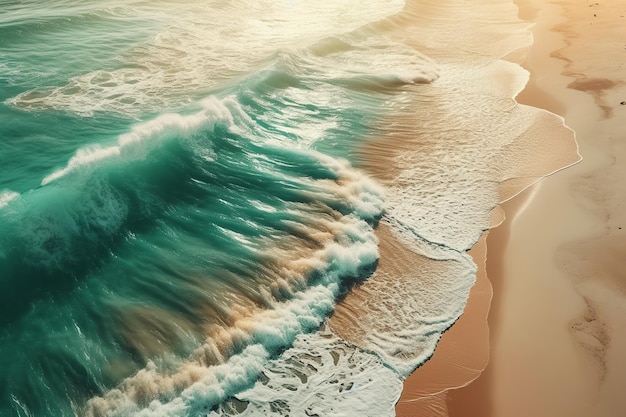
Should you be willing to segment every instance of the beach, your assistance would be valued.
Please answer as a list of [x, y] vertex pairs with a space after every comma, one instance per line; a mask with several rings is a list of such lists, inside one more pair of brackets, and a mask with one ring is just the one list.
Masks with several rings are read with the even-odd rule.
[[548, 110], [564, 117], [566, 124], [574, 130], [583, 160], [548, 177], [502, 206], [507, 216], [504, 224], [488, 232], [486, 270], [494, 292], [488, 318], [490, 353], [487, 367], [480, 377], [466, 386], [431, 398], [412, 394], [422, 383], [419, 369], [405, 381], [405, 391], [397, 406], [398, 415], [503, 416], [618, 416], [626, 405], [620, 393], [625, 381], [625, 364], [619, 353], [624, 350], [624, 274], [621, 262], [625, 245], [623, 205], [626, 195], [619, 179], [624, 177], [624, 117], [626, 109], [622, 103], [626, 93], [623, 77], [626, 62], [625, 25], [626, 6], [619, 2], [572, 2], [527, 1], [518, 3], [520, 18], [533, 22], [534, 43], [512, 57], [531, 72], [527, 87], [517, 97], [518, 102]]
[[601, 3], [495, 0], [459, 1], [375, 0], [358, 5], [340, 0], [317, 2], [260, 0], [195, 2], [120, 0], [87, 0], [78, 5], [52, 0], [7, 3], [0, 15], [0, 263], [0, 410], [1, 416], [301, 416], [612, 416], [624, 407], [619, 388], [624, 387], [623, 272], [624, 135], [620, 127], [626, 110], [624, 83], [624, 7], [616, 0]]

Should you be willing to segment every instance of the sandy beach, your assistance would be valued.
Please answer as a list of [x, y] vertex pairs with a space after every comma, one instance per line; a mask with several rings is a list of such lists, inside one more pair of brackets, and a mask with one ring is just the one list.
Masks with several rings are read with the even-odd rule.
[[[626, 112], [626, 4], [619, 1], [589, 2], [529, 0], [519, 2], [520, 18], [533, 22], [534, 44], [510, 57], [532, 73], [526, 89], [516, 97], [520, 103], [542, 108], [563, 116], [566, 124], [574, 130], [583, 160], [579, 164], [555, 173], [503, 205], [507, 219], [503, 225], [490, 231], [487, 240], [487, 272], [494, 294], [489, 315], [490, 358], [485, 372], [466, 387], [432, 397], [413, 395], [423, 383], [420, 368], [405, 382], [405, 391], [397, 406], [398, 416], [446, 415], [463, 417], [570, 416], [620, 416], [626, 407], [626, 400], [621, 393], [626, 383], [626, 362], [620, 354], [626, 347], [623, 319], [626, 308], [626, 276], [623, 265], [626, 245], [626, 217], [623, 210], [626, 199], [626, 187], [621, 179], [626, 178], [626, 131], [623, 126]], [[443, 351], [447, 333], [440, 344]]]
[[626, 184], [626, 0], [422, 0], [205, 2], [82, 2], [79, 8], [65, 0], [4, 2], [0, 16], [0, 161], [0, 415], [66, 416], [81, 415], [166, 415], [399, 417], [619, 417], [626, 408], [626, 324], [626, 272]]

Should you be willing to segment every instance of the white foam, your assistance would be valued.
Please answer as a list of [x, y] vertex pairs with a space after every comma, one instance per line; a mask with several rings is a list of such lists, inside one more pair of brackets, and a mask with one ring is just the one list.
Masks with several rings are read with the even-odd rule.
[[239, 133], [246, 123], [251, 123], [250, 119], [243, 111], [237, 102], [231, 98], [220, 100], [214, 97], [210, 97], [201, 101], [202, 110], [190, 115], [173, 114], [163, 114], [150, 121], [139, 124], [132, 128], [131, 132], [120, 135], [117, 140], [117, 145], [106, 147], [95, 145], [86, 146], [78, 150], [74, 156], [69, 160], [66, 166], [48, 175], [42, 180], [41, 185], [46, 185], [79, 170], [99, 165], [104, 161], [121, 157], [128, 161], [144, 158], [153, 142], [159, 142], [176, 137], [188, 137], [202, 129], [207, 129], [218, 123], [224, 124], [231, 131]]
[[[358, 32], [354, 35], [329, 40], [310, 51], [294, 55], [294, 64], [307, 72], [298, 75], [303, 77], [312, 76], [322, 79], [360, 88], [369, 84], [383, 86], [396, 86], [400, 84], [414, 84], [431, 83], [439, 77], [439, 66], [429, 58], [413, 48], [394, 40], [379, 33], [374, 36], [368, 36]], [[336, 48], [333, 43], [341, 45]]]
[[[507, 147], [515, 146], [515, 142], [535, 120], [538, 110], [517, 105], [512, 97], [527, 80], [527, 73], [515, 64], [495, 60], [487, 64], [440, 64], [441, 77], [437, 82], [437, 94], [449, 97], [433, 109], [418, 109], [419, 104], [400, 103], [398, 107], [403, 106], [401, 115], [412, 113], [416, 124], [429, 126], [428, 136], [419, 136], [419, 146], [405, 151], [396, 159], [401, 172], [389, 183], [387, 215], [396, 232], [408, 241], [423, 240], [461, 252], [470, 249], [483, 231], [491, 227], [491, 211], [499, 204], [499, 185], [503, 178], [498, 168], [503, 165], [502, 157]], [[458, 101], [453, 99], [462, 88], [465, 97]], [[488, 83], [483, 80], [496, 80]], [[508, 73], [509, 78], [501, 76]]]
[[[222, 364], [210, 367], [187, 364], [174, 375], [161, 375], [153, 364], [102, 397], [89, 400], [86, 415], [165, 417], [197, 415], [218, 415], [212, 408], [234, 396], [241, 401], [250, 402], [249, 408], [241, 415], [252, 416], [272, 410], [272, 415], [283, 415], [285, 409], [276, 408], [277, 403], [292, 409], [295, 415], [306, 410], [335, 410], [369, 416], [393, 416], [393, 401], [388, 400], [398, 397], [401, 390], [401, 379], [375, 356], [349, 346], [328, 332], [303, 335], [302, 332], [319, 326], [327, 313], [333, 308], [334, 297], [331, 291], [320, 285], [312, 288], [292, 301], [267, 312], [243, 324], [250, 326], [256, 343], [251, 344]], [[169, 401], [153, 400], [144, 409], [135, 402], [138, 395], [144, 398], [173, 395]], [[276, 349], [294, 345], [278, 358], [269, 361]], [[267, 382], [257, 382], [252, 389], [246, 390], [262, 373]], [[188, 388], [176, 395], [177, 388], [189, 384]], [[237, 415], [228, 413], [219, 415]]]
[[377, 354], [386, 365], [403, 377], [407, 376], [432, 355], [441, 336], [457, 319], [462, 313], [471, 287], [475, 281], [476, 268], [470, 256], [440, 247], [435, 254], [432, 247], [426, 247], [423, 252], [427, 252], [432, 259], [425, 258], [416, 264], [406, 263], [406, 270], [391, 277], [366, 282], [360, 289], [361, 295], [368, 300], [367, 314], [351, 317], [354, 321], [349, 325], [358, 330], [359, 338], [355, 343], [362, 348]]
[[378, 417], [395, 416], [394, 405], [402, 390], [401, 378], [390, 369], [376, 356], [351, 346], [326, 329], [313, 334], [301, 335], [297, 337], [292, 348], [283, 353], [279, 359], [272, 360], [264, 367], [262, 376], [251, 389], [236, 395], [235, 399], [243, 403], [244, 410], [240, 411], [227, 402], [209, 414], [211, 416], [281, 416], [290, 415], [347, 416], [352, 415]]
[[[382, 214], [385, 209], [385, 191], [383, 187], [366, 174], [351, 167], [348, 161], [327, 156], [323, 154], [315, 153], [316, 157], [335, 175], [341, 180], [330, 183], [325, 183], [324, 186], [319, 188], [317, 193], [307, 192], [308, 195], [312, 195], [314, 200], [324, 201], [328, 201], [329, 191], [334, 191], [330, 195], [336, 200], [348, 203], [350, 208], [358, 217], [371, 220]], [[308, 189], [315, 189], [315, 183]]]
[[71, 78], [62, 86], [41, 86], [22, 93], [7, 102], [22, 109], [62, 109], [86, 115], [99, 111], [108, 111], [134, 115], [147, 111], [160, 111], [187, 103], [189, 96], [215, 88], [225, 81], [255, 70], [280, 49], [305, 47], [325, 37], [351, 31], [369, 22], [378, 20], [401, 10], [404, 2], [400, 0], [380, 0], [354, 7], [349, 2], [334, 0], [320, 4], [316, 2], [278, 2], [270, 0], [257, 1], [248, 0], [225, 5], [218, 2], [189, 2], [185, 4], [161, 1], [156, 5], [133, 5], [138, 18], [159, 22], [162, 30], [145, 43], [120, 56], [118, 69], [98, 70]]
[[[264, 297], [269, 309], [237, 313], [233, 311], [234, 325], [230, 327], [215, 327], [202, 346], [172, 373], [168, 374], [152, 365], [141, 371], [101, 397], [91, 399], [87, 405], [86, 416], [106, 415], [113, 416], [180, 416], [207, 413], [209, 409], [253, 384], [269, 359], [283, 349], [291, 346], [298, 336], [317, 329], [332, 311], [345, 277], [360, 277], [363, 268], [372, 265], [378, 258], [378, 242], [369, 221], [381, 214], [382, 202], [378, 193], [380, 189], [374, 182], [353, 171], [345, 161], [334, 161], [329, 157], [311, 151], [311, 155], [317, 157], [339, 176], [337, 181], [321, 181], [319, 187], [338, 200], [347, 195], [352, 198], [351, 211], [342, 216], [328, 207], [329, 216], [320, 216], [318, 211], [298, 227], [310, 229], [310, 233], [318, 233], [320, 247], [313, 250], [304, 259], [291, 248], [274, 248], [266, 255], [277, 259], [279, 277], [275, 285], [292, 294], [287, 301], [277, 301], [270, 293]], [[201, 358], [207, 357], [223, 358], [223, 363], [205, 367]], [[241, 351], [225, 358], [218, 352], [229, 351], [229, 346], [243, 346]], [[359, 210], [367, 215], [362, 218], [357, 214]]]
[[[112, 390], [103, 397], [90, 400], [86, 415], [95, 416], [104, 414], [112, 416], [181, 416], [206, 411], [205, 406], [212, 406], [235, 394], [251, 384], [258, 376], [273, 352], [291, 345], [298, 334], [310, 331], [318, 327], [333, 308], [338, 288], [338, 277], [346, 271], [338, 269], [330, 272], [324, 285], [317, 285], [295, 295], [293, 300], [283, 303], [275, 304], [273, 309], [262, 311], [250, 318], [238, 322], [235, 328], [225, 330], [232, 338], [236, 333], [247, 345], [242, 352], [231, 357], [221, 365], [206, 367], [190, 363], [183, 366], [175, 373], [171, 375], [161, 374], [153, 367], [142, 370], [138, 374], [122, 383], [119, 389]], [[354, 252], [362, 252], [357, 248], [331, 249], [329, 264], [340, 264], [342, 268], [354, 268]], [[148, 408], [144, 409], [136, 403], [139, 394], [147, 391], [152, 398], [175, 395], [171, 401], [152, 400]], [[215, 340], [211, 339], [198, 351], [205, 350], [215, 351]], [[366, 252], [376, 252], [376, 245], [371, 243], [364, 248]], [[185, 389], [177, 395], [177, 388], [186, 385]]]
[[81, 168], [94, 165], [106, 159], [120, 155], [120, 148], [116, 146], [112, 147], [102, 147], [96, 145], [92, 146], [87, 146], [78, 150], [74, 156], [70, 159], [65, 167], [52, 173], [44, 178], [41, 182], [41, 185], [46, 185], [64, 176]]
[[4, 191], [0, 191], [0, 209], [6, 206], [12, 201], [20, 197], [20, 194], [16, 192], [9, 190], [2, 190]]

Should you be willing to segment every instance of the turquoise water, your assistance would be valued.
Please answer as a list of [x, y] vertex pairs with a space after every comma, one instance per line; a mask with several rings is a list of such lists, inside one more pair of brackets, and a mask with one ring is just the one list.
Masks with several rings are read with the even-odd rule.
[[[461, 314], [476, 269], [466, 252], [490, 224], [490, 212], [498, 203], [498, 184], [507, 178], [492, 162], [525, 131], [534, 113], [515, 107], [512, 90], [489, 87], [490, 74], [502, 69], [497, 59], [512, 49], [509, 42], [493, 44], [489, 53], [478, 47], [494, 34], [480, 32], [474, 39], [453, 37], [449, 26], [483, 27], [484, 9], [457, 7], [434, 33], [431, 21], [418, 19], [427, 2], [378, 0], [357, 6], [344, 1], [304, 2], [299, 0], [226, 2], [221, 0], [167, 1], [6, 1], [0, 5], [0, 416], [126, 416], [391, 415], [403, 378], [431, 355], [440, 336]], [[402, 241], [433, 264], [411, 271], [410, 285], [390, 276], [387, 289], [371, 296], [379, 312], [354, 319], [367, 336], [357, 340], [341, 340], [324, 323], [351, 286], [365, 282], [375, 272], [379, 257], [375, 227], [383, 220]], [[407, 138], [407, 149], [395, 161], [391, 180], [378, 182], [362, 170], [363, 145], [381, 137]], [[525, 82], [516, 66], [514, 87]]]
[[[221, 2], [90, 2], [32, 2], [3, 3], [0, 18], [1, 105], [0, 238], [0, 415], [65, 416], [92, 412], [87, 400], [102, 395], [150, 364], [165, 374], [191, 358], [205, 366], [216, 365], [264, 336], [255, 328], [241, 329], [236, 336], [221, 340], [244, 317], [269, 309], [277, 311], [303, 297], [295, 324], [285, 317], [273, 324], [281, 336], [262, 342], [268, 359], [290, 345], [297, 334], [316, 329], [332, 310], [334, 300], [355, 281], [369, 275], [378, 257], [372, 228], [383, 212], [382, 190], [344, 160], [370, 127], [368, 122], [381, 110], [384, 93], [364, 96], [349, 85], [354, 80], [370, 83], [384, 82], [349, 69], [330, 75], [323, 66], [335, 66], [334, 56], [357, 50], [347, 34], [371, 20], [398, 11], [398, 4], [387, 4], [341, 19], [342, 28], [329, 22], [328, 15], [346, 7], [326, 4], [326, 17], [305, 9], [300, 22], [285, 22], [283, 15], [292, 16], [297, 4], [261, 4], [232, 6]], [[165, 400], [183, 387], [154, 397]], [[136, 398], [140, 407], [155, 398]], [[254, 28], [228, 33], [236, 26]], [[315, 287], [320, 294], [306, 298]]]

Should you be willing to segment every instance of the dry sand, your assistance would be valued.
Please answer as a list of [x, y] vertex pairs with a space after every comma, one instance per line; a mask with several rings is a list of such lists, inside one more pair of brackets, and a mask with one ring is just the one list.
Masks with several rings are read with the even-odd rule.
[[584, 162], [545, 179], [520, 199], [504, 206], [509, 221], [489, 235], [488, 274], [494, 285], [494, 301], [489, 320], [491, 328], [491, 359], [486, 371], [475, 383], [447, 395], [446, 406], [451, 416], [511, 417], [532, 415], [537, 417], [622, 416], [626, 409], [626, 360], [622, 354], [626, 347], [626, 210], [626, 105], [619, 104], [626, 100], [626, 2], [614, 0], [596, 2], [529, 0], [521, 3], [521, 17], [536, 20], [535, 42], [523, 64], [534, 74], [528, 89], [518, 97], [519, 101], [559, 113], [576, 132]]

